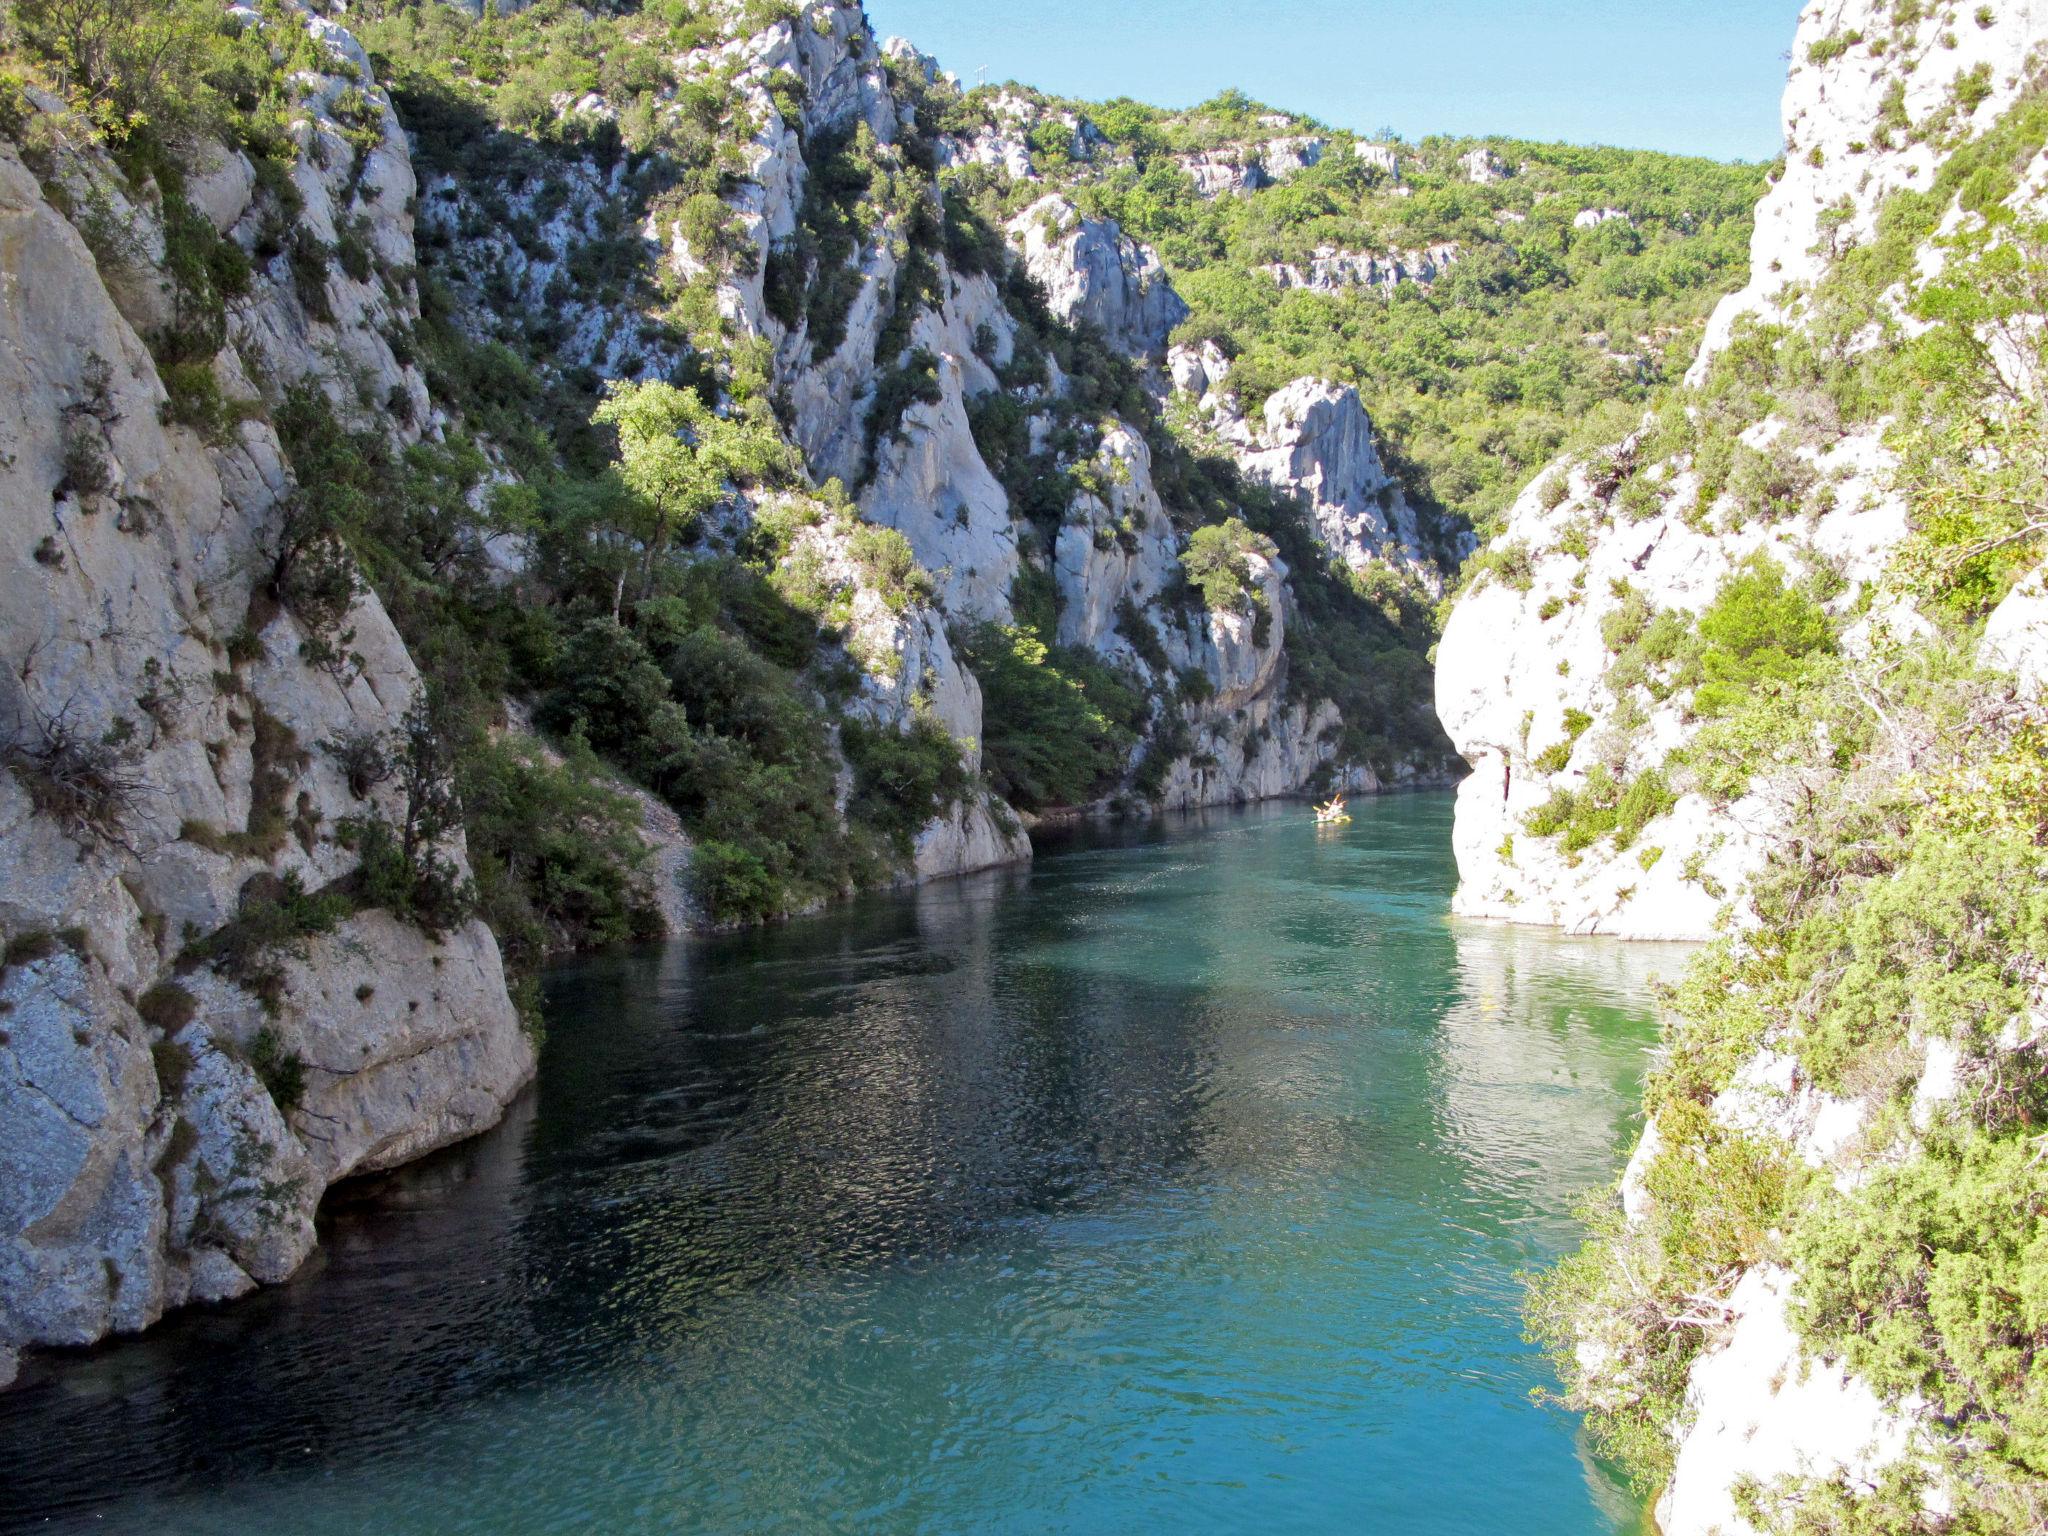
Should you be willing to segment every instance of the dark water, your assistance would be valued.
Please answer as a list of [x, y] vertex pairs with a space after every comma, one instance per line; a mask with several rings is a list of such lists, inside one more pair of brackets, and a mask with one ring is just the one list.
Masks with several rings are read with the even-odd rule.
[[1676, 969], [1675, 952], [1451, 923], [1447, 796], [1369, 801], [1349, 828], [1317, 831], [1296, 807], [1230, 814], [1052, 852], [1034, 868], [866, 902], [767, 934], [592, 961], [555, 975], [540, 1085], [489, 1138], [329, 1203], [322, 1252], [291, 1285], [97, 1353], [37, 1365], [0, 1403], [0, 1524], [163, 1534], [700, 1531], [1597, 1533], [1633, 1530], [1635, 1506], [1584, 1456], [1571, 1419], [1527, 1400], [1544, 1370], [1519, 1337], [1513, 1272], [1570, 1241], [1572, 1196], [1615, 1169], [1649, 1042], [1645, 977]]

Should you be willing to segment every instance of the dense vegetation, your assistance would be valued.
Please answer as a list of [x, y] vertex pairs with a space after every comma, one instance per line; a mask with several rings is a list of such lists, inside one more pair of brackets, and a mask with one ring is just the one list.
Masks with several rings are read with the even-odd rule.
[[[1130, 101], [1079, 103], [1021, 93], [1048, 113], [1080, 118], [1102, 135], [1078, 161], [1067, 148], [1073, 133], [1054, 115], [1032, 135], [1035, 164], [1091, 215], [1109, 216], [1158, 249], [1192, 314], [1174, 334], [1178, 342], [1216, 341], [1233, 361], [1231, 385], [1252, 412], [1273, 389], [1304, 375], [1356, 384], [1417, 505], [1467, 521], [1485, 537], [1518, 490], [1563, 448], [1612, 441], [1688, 365], [1708, 308], [1745, 276], [1751, 211], [1763, 187], [1763, 168], [1618, 149], [1435, 138], [1408, 145], [1385, 133], [1377, 145], [1398, 155], [1398, 176], [1353, 149], [1365, 141], [1278, 113], [1234, 92], [1177, 114]], [[1381, 255], [1412, 253], [1455, 244], [1455, 261], [1434, 282], [1318, 290], [1276, 282], [1271, 267], [1307, 264], [1319, 249]], [[1263, 143], [1312, 136], [1323, 144], [1320, 159], [1280, 183], [1233, 195], [1200, 197], [1184, 161], [1207, 152], [1248, 159]], [[1009, 213], [1046, 190], [969, 167], [950, 182], [994, 216]], [[951, 132], [969, 131], [998, 120], [997, 100], [1012, 87], [985, 87], [942, 102], [936, 117]], [[1510, 175], [1475, 184], [1462, 161], [1486, 149]], [[1625, 214], [1582, 229], [1574, 221], [1585, 210]]]
[[[421, 667], [426, 687], [409, 740], [330, 743], [361, 793], [405, 774], [408, 751], [429, 753], [466, 832], [475, 885], [455, 886], [432, 849], [448, 828], [363, 826], [360, 900], [438, 927], [480, 910], [521, 977], [550, 949], [652, 932], [634, 804], [607, 781], [622, 772], [671, 801], [695, 836], [694, 895], [715, 921], [745, 921], [787, 911], [886, 877], [908, 853], [908, 834], [967, 791], [954, 745], [926, 726], [886, 741], [836, 717], [856, 677], [842, 646], [847, 587], [790, 580], [788, 536], [830, 511], [802, 498], [744, 538], [707, 542], [701, 523], [739, 495], [800, 486], [800, 472], [747, 368], [714, 330], [678, 382], [615, 384], [547, 371], [544, 329], [481, 345], [458, 323], [452, 295], [431, 269], [420, 275], [425, 317], [393, 348], [422, 362], [435, 397], [470, 429], [399, 450], [381, 417], [399, 402], [337, 403], [319, 388], [294, 387], [270, 414], [301, 485], [247, 625], [251, 637], [281, 608], [298, 619], [314, 658], [345, 673], [351, 665], [348, 610], [360, 583], [375, 588]], [[205, 398], [228, 304], [249, 289], [247, 258], [182, 203], [185, 172], [220, 138], [249, 152], [290, 242], [293, 72], [326, 62], [301, 24], [273, 6], [262, 29], [222, 28], [217, 7], [199, 2], [133, 10], [88, 0], [21, 5], [10, 87], [57, 84], [131, 176], [152, 176], [164, 195], [180, 322], [152, 341], [182, 420], [202, 428], [263, 407]], [[437, 6], [392, 6], [383, 30], [412, 48], [403, 101], [418, 114], [423, 165], [510, 151], [514, 165], [560, 167], [562, 144], [501, 132], [476, 143], [478, 80], [509, 130], [528, 128], [517, 79], [503, 74], [528, 32], [546, 36], [553, 68], [567, 59], [631, 103], [672, 78], [657, 62], [665, 49], [720, 37], [725, 24], [677, 5], [636, 18], [628, 39], [616, 20], [560, 5], [504, 26]], [[615, 131], [570, 146], [576, 154], [635, 155], [643, 192], [666, 194], [677, 218], [710, 217], [744, 128], [725, 93], [671, 117], [656, 141], [623, 151]], [[855, 577], [896, 605], [929, 594], [900, 535], [848, 527]], [[643, 244], [629, 233], [592, 258], [588, 289], [623, 302], [659, 287]], [[477, 539], [508, 533], [529, 544], [533, 585], [497, 581]], [[505, 698], [529, 700], [559, 753], [501, 734]], [[348, 252], [308, 250], [302, 240], [285, 251], [293, 271], [314, 264], [300, 297], [323, 304], [319, 271]], [[18, 106], [10, 124], [38, 164], [41, 120]], [[843, 756], [859, 786], [842, 817], [834, 786]]]
[[[1747, 560], [1695, 617], [1620, 591], [1607, 627], [1609, 727], [1578, 712], [1535, 760], [1556, 772], [1587, 737], [1600, 759], [1525, 824], [1567, 851], [1633, 848], [1682, 791], [1729, 803], [1762, 779], [1791, 788], [1793, 835], [1743, 900], [1757, 922], [1708, 949], [1675, 993], [1669, 1049], [1647, 1090], [1659, 1134], [1640, 1222], [1596, 1201], [1587, 1246], [1534, 1286], [1530, 1312], [1603, 1446], [1648, 1490], [1666, 1476], [1687, 1373], [1736, 1276], [1768, 1261], [1795, 1271], [1794, 1316], [1812, 1351], [1845, 1359], [1885, 1397], [1929, 1402], [1948, 1434], [1869, 1489], [1812, 1477], [1743, 1490], [1752, 1520], [1785, 1534], [2038, 1531], [2048, 1470], [2047, 1053], [2033, 1031], [2048, 911], [2048, 730], [2012, 683], [1974, 660], [1975, 627], [2043, 553], [2048, 230], [2006, 206], [2048, 140], [2048, 91], [1966, 141], [1982, 78], [1926, 123], [1894, 126], [1947, 152], [1927, 190], [1898, 192], [1788, 321], [1743, 328], [1697, 388], [1657, 399], [1712, 297], [1736, 278], [1761, 171], [1615, 151], [1495, 142], [1508, 176], [1474, 181], [1464, 141], [1395, 146], [1400, 176], [1339, 133], [1285, 182], [1242, 196], [1198, 196], [1190, 156], [1244, 156], [1308, 128], [1231, 94], [1186, 113], [1031, 97], [1030, 154], [1043, 177], [1158, 246], [1193, 309], [1179, 339], [1219, 343], [1245, 406], [1303, 373], [1357, 382], [1420, 504], [1486, 531], [1510, 492], [1561, 447], [1607, 439], [1659, 404], [1634, 450], [1597, 463], [1605, 507], [1624, 521], [1666, 506], [1671, 464], [1690, 472], [1683, 515], [1712, 532], [1826, 512], [1832, 494], [1809, 454], [1882, 420], [1915, 527], [1887, 582], [1850, 613], [1825, 561]], [[280, 612], [295, 619], [310, 662], [350, 675], [352, 600], [373, 587], [421, 668], [424, 690], [391, 738], [305, 743], [252, 706], [252, 806], [242, 828], [182, 827], [202, 847], [264, 857], [313, 832], [285, 804], [286, 768], [328, 753], [366, 811], [333, 831], [361, 855], [345, 889], [252, 880], [236, 920], [186, 945], [180, 967], [211, 966], [266, 1000], [282, 955], [367, 904], [436, 931], [481, 912], [526, 980], [547, 950], [651, 930], [632, 782], [671, 804], [695, 836], [694, 895], [721, 922], [780, 914], [900, 871], [920, 828], [978, 787], [922, 702], [902, 732], [846, 708], [867, 668], [859, 606], [902, 617], [933, 592], [902, 536], [860, 523], [838, 484], [815, 490], [786, 438], [762, 345], [733, 334], [712, 292], [717, 264], [750, 264], [729, 211], [756, 119], [729, 74], [679, 76], [675, 55], [725, 36], [729, 22], [683, 0], [614, 13], [551, 0], [507, 18], [407, 0], [365, 0], [353, 16], [393, 84], [422, 168], [454, 179], [458, 222], [424, 225], [420, 283], [421, 321], [386, 340], [423, 367], [447, 429], [417, 442], [399, 403], [290, 386], [265, 403], [225, 398], [210, 365], [260, 272], [282, 273], [317, 319], [331, 266], [367, 282], [377, 267], [357, 229], [322, 243], [296, 224], [294, 76], [324, 60], [274, 0], [261, 30], [225, 27], [212, 0], [18, 0], [7, 10], [0, 127], [66, 207], [58, 133], [28, 90], [56, 89], [73, 130], [161, 196], [171, 319], [146, 337], [167, 387], [166, 418], [215, 441], [267, 413], [298, 479], [218, 682], [233, 695]], [[1430, 615], [1414, 589], [1333, 568], [1292, 504], [1246, 482], [1100, 335], [1055, 323], [995, 229], [1048, 184], [940, 164], [939, 142], [996, 122], [999, 96], [895, 74], [913, 130], [889, 146], [860, 126], [815, 136], [799, 226], [762, 264], [768, 306], [824, 356], [844, 337], [864, 245], [902, 245], [865, 437], [872, 452], [937, 385], [910, 323], [948, 265], [995, 278], [1020, 328], [1000, 389], [974, 403], [973, 436], [1028, 532], [1012, 623], [964, 627], [953, 639], [984, 687], [988, 783], [1027, 810], [1154, 794], [1188, 748], [1200, 674], [1151, 689], [1099, 657], [1061, 648], [1047, 554], [1078, 496], [1108, 501], [1110, 424], [1141, 434], [1186, 549], [1170, 604], [1273, 624], [1261, 567], [1289, 566], [1288, 685], [1294, 701], [1340, 706], [1348, 759], [1383, 764], [1439, 746], [1425, 708]], [[1863, 1104], [1860, 1180], [1818, 1178], [1785, 1144], [1714, 1113], [1760, 1047], [1793, 1054], [1819, 1090]], [[185, 198], [194, 156], [219, 140], [251, 155], [264, 221], [253, 252], [217, 235]], [[1275, 280], [1323, 247], [1383, 255], [1455, 242], [1457, 260], [1430, 284], [1317, 292]], [[565, 268], [526, 296], [506, 260], [468, 261], [500, 231], [523, 250], [589, 184], [609, 188]], [[19, 751], [8, 764], [51, 809], [91, 827], [92, 797]], [[1647, 760], [1643, 703], [1677, 700], [1696, 728], [1682, 750]], [[101, 261], [136, 259], [107, 208], [71, 207]], [[93, 495], [109, 474], [87, 429], [66, 448], [66, 486]], [[303, 1089], [303, 1065], [257, 1040], [256, 1064], [281, 1104]], [[1931, 620], [1845, 643], [1845, 626], [1904, 601]], [[579, 305], [619, 321], [603, 346], [564, 362]], [[139, 1001], [159, 1023], [190, 1017], [191, 993], [167, 981]], [[1476, 575], [1526, 585], [1530, 551], [1500, 546]], [[344, 110], [359, 160], [382, 135], [366, 97]], [[1953, 1092], [1918, 1094], [1933, 1042], [1954, 1056]], [[647, 223], [704, 264], [694, 276], [652, 258]], [[491, 568], [485, 544], [509, 534], [525, 552], [516, 583]], [[1134, 612], [1121, 631], [1162, 678], [1159, 636]], [[1970, 1494], [1946, 1517], [1919, 1498], [1936, 1478]], [[507, 701], [531, 711], [548, 745], [509, 729]], [[368, 811], [379, 785], [397, 786], [395, 820]], [[441, 851], [459, 824], [474, 877]], [[790, 12], [755, 0], [743, 31]], [[592, 92], [609, 113], [563, 110]]]

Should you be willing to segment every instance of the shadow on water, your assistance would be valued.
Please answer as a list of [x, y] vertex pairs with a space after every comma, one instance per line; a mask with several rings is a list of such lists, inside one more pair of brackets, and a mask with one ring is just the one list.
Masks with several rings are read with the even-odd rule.
[[1448, 797], [1371, 802], [1350, 828], [1320, 832], [1289, 806], [1061, 837], [1037, 864], [859, 903], [784, 929], [587, 959], [553, 974], [541, 1081], [496, 1132], [397, 1175], [339, 1189], [324, 1210], [322, 1250], [294, 1283], [88, 1355], [40, 1361], [0, 1406], [0, 1521], [128, 1531], [1005, 1530], [1363, 1529], [1583, 1533], [1632, 1529], [1633, 1506], [1581, 1457], [1570, 1420], [1527, 1402], [1543, 1368], [1519, 1336], [1515, 1271], [1568, 1245], [1575, 1194], [1613, 1175], [1650, 1040], [1645, 984], [1683, 953], [1449, 922]]

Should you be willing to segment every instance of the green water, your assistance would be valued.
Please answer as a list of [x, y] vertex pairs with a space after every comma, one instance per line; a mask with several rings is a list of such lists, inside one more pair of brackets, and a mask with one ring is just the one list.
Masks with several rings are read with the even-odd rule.
[[1600, 1533], [1634, 1530], [1636, 1506], [1586, 1455], [1573, 1419], [1528, 1401], [1545, 1370], [1519, 1336], [1513, 1272], [1569, 1244], [1573, 1197], [1617, 1168], [1650, 1041], [1645, 981], [1675, 971], [1683, 953], [1452, 922], [1448, 796], [1368, 801], [1348, 828], [1316, 830], [1297, 806], [1215, 816], [1048, 851], [1035, 867], [872, 900], [770, 933], [588, 961], [553, 976], [541, 1082], [494, 1135], [329, 1203], [322, 1253], [292, 1285], [90, 1355], [40, 1363], [0, 1404], [0, 1523], [146, 1533], [707, 1531]]

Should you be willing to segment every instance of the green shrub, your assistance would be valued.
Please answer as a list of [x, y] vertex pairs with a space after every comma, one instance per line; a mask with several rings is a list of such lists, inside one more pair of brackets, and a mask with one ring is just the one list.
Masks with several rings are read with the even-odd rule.
[[[1777, 1254], [1775, 1230], [1802, 1188], [1800, 1174], [1780, 1148], [1719, 1124], [1702, 1104], [1675, 1099], [1658, 1105], [1659, 1152], [1646, 1171], [1647, 1215], [1634, 1227], [1622, 1221], [1618, 1200], [1604, 1192], [1581, 1212], [1591, 1232], [1579, 1251], [1546, 1273], [1531, 1277], [1526, 1314], [1531, 1338], [1544, 1344], [1567, 1390], [1566, 1402], [1584, 1412], [1597, 1450], [1622, 1467], [1640, 1494], [1652, 1496], [1669, 1476], [1673, 1458], [1671, 1427], [1681, 1419], [1691, 1366], [1706, 1335], [1701, 1305], [1732, 1273]], [[1598, 1354], [1582, 1355], [1580, 1344], [1597, 1340]]]
[[537, 747], [509, 739], [484, 745], [462, 758], [457, 771], [479, 913], [499, 937], [511, 967], [530, 972], [547, 954], [562, 948], [587, 948], [660, 933], [660, 918], [643, 886], [647, 849], [639, 834], [639, 811], [630, 798], [603, 784], [589, 749], [573, 747], [561, 763], [550, 762]]
[[900, 419], [914, 403], [935, 404], [941, 397], [936, 354], [920, 347], [911, 353], [901, 367], [890, 368], [877, 379], [874, 396], [866, 417], [866, 474], [871, 477], [875, 469], [877, 449], [885, 438], [899, 440], [904, 436]]
[[1533, 585], [1533, 557], [1527, 545], [1518, 540], [1508, 540], [1491, 545], [1473, 556], [1466, 562], [1464, 572], [1467, 590], [1476, 590], [1490, 580], [1495, 580], [1517, 592], [1528, 592]]
[[177, 1034], [196, 1014], [197, 1000], [189, 990], [176, 981], [164, 980], [151, 985], [137, 1000], [137, 1011], [144, 1023], [168, 1036]]
[[452, 859], [429, 842], [415, 838], [409, 850], [403, 831], [376, 817], [344, 819], [337, 827], [337, 841], [357, 852], [358, 864], [353, 886], [356, 903], [364, 909], [381, 909], [439, 939], [462, 924], [475, 912], [475, 888], [461, 876]]
[[[1577, 854], [1606, 837], [1616, 850], [1627, 849], [1650, 822], [1669, 812], [1677, 801], [1661, 770], [1649, 769], [1622, 786], [1602, 764], [1587, 771], [1585, 785], [1578, 792], [1558, 787], [1544, 803], [1528, 813], [1523, 822], [1528, 833], [1539, 838], [1558, 837], [1562, 852]], [[1563, 754], [1546, 772], [1560, 772], [1569, 758], [1569, 745], [1558, 744]]]
[[783, 888], [770, 874], [764, 863], [750, 851], [724, 842], [707, 840], [698, 843], [692, 850], [690, 872], [694, 893], [715, 922], [732, 925], [759, 921], [781, 914], [786, 897]]
[[1797, 1325], [1814, 1346], [1840, 1358], [1888, 1400], [1919, 1394], [1944, 1418], [1985, 1442], [1975, 1466], [1994, 1486], [1978, 1496], [1988, 1508], [2048, 1475], [2048, 1379], [2034, 1364], [2048, 1341], [2048, 1170], [2025, 1138], [1968, 1135], [1937, 1139], [1925, 1152], [1901, 1164], [1877, 1167], [1854, 1191], [1825, 1193], [1793, 1232], [1789, 1248], [1801, 1278], [1795, 1299]]
[[1144, 696], [1134, 681], [1077, 652], [1049, 649], [1032, 629], [985, 624], [960, 635], [957, 648], [981, 684], [984, 697], [984, 760], [994, 786], [1003, 798], [1025, 809], [1081, 805], [1108, 794], [1118, 783], [1145, 716]]
[[1251, 530], [1240, 518], [1232, 517], [1221, 523], [1194, 529], [1179, 560], [1190, 584], [1200, 592], [1207, 607], [1224, 612], [1240, 612], [1249, 603], [1263, 603], [1263, 590], [1253, 575], [1250, 560], [1255, 556], [1270, 562], [1278, 553], [1272, 540]]
[[236, 917], [215, 931], [186, 944], [177, 961], [181, 972], [206, 964], [259, 999], [266, 1011], [274, 1016], [282, 1005], [284, 979], [281, 963], [288, 958], [304, 958], [310, 940], [329, 933], [354, 910], [354, 903], [341, 890], [308, 891], [296, 871], [280, 876], [265, 873], [252, 876], [242, 887]]
[[251, 1044], [248, 1055], [250, 1066], [281, 1112], [288, 1116], [302, 1103], [306, 1088], [306, 1067], [302, 1055], [287, 1046], [273, 1026], [265, 1025], [259, 1029]]
[[931, 601], [935, 590], [930, 575], [920, 566], [908, 540], [894, 528], [862, 523], [854, 530], [849, 541], [849, 551], [866, 584], [879, 592], [892, 613]]
[[885, 837], [900, 857], [909, 858], [915, 838], [932, 820], [946, 812], [970, 790], [957, 743], [934, 721], [920, 717], [902, 731], [849, 719], [841, 729], [842, 748], [854, 773], [854, 792], [847, 811], [855, 821]]
[[1807, 673], [1809, 658], [1831, 654], [1835, 647], [1833, 629], [1825, 610], [1802, 589], [1787, 582], [1783, 568], [1761, 551], [1730, 573], [1698, 621], [1700, 668], [1704, 679], [1694, 698], [1694, 713], [1709, 718], [1734, 712], [1758, 687], [1793, 682]]

